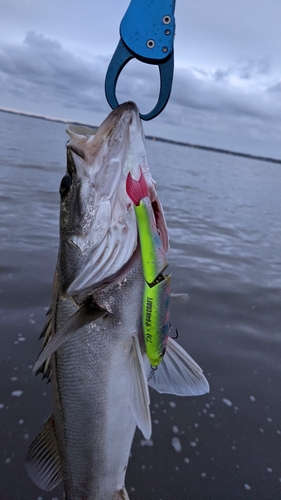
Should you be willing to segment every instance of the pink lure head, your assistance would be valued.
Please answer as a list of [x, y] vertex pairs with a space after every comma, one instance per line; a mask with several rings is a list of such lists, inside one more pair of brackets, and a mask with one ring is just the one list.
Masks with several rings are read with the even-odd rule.
[[134, 204], [135, 205], [139, 205], [141, 199], [147, 197], [148, 197], [148, 189], [145, 178], [142, 171], [141, 166], [140, 169], [141, 174], [139, 180], [134, 180], [130, 172], [128, 174], [126, 181], [126, 191], [128, 195], [131, 199]]

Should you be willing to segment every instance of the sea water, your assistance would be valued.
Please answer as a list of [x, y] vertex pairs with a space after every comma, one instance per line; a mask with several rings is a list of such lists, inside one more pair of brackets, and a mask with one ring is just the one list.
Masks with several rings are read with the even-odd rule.
[[[172, 325], [179, 333], [178, 341], [199, 363], [210, 383], [210, 394], [195, 398], [183, 398], [151, 392], [151, 405], [153, 432], [151, 440], [145, 441], [140, 432], [136, 432], [126, 479], [127, 489], [131, 500], [276, 500], [281, 498], [281, 196], [281, 165], [147, 140], [148, 160], [167, 219], [171, 246], [169, 258], [173, 292], [187, 295], [189, 300], [173, 299], [171, 315]], [[40, 429], [51, 411], [51, 387], [31, 374], [40, 346], [38, 339], [51, 299], [52, 282], [58, 246], [59, 183], [65, 172], [65, 143], [67, 139], [64, 124], [40, 119], [0, 112], [1, 151], [0, 156], [0, 367], [0, 500], [62, 500], [62, 487], [45, 494], [32, 484], [24, 469], [24, 459], [28, 446]]]

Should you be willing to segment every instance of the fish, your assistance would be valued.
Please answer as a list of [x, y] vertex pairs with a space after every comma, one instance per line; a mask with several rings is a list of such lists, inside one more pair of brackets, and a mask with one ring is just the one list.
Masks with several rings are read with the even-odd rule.
[[52, 301], [42, 333], [43, 345], [34, 368], [34, 373], [41, 373], [52, 383], [53, 411], [28, 450], [25, 465], [30, 478], [41, 490], [50, 491], [63, 480], [65, 500], [129, 500], [125, 485], [125, 478], [132, 442], [137, 426], [147, 440], [151, 435], [151, 424], [149, 386], [160, 392], [184, 396], [202, 395], [209, 391], [209, 384], [200, 367], [169, 334], [165, 344], [165, 352], [157, 368], [152, 370], [145, 348], [142, 320], [142, 307], [144, 283], [142, 260], [135, 209], [126, 189], [128, 174], [137, 182], [143, 174], [162, 247], [167, 254], [169, 247], [168, 232], [164, 214], [147, 161], [144, 132], [136, 103], [127, 102], [114, 109], [96, 131], [88, 127], [68, 126], [67, 168], [60, 185], [60, 237], [57, 262], [54, 275]]

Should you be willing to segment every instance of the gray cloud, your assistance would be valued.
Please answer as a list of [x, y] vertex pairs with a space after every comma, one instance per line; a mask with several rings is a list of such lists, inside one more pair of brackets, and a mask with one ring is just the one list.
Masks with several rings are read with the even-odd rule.
[[[167, 137], [201, 144], [269, 155], [268, 146], [272, 152], [272, 143], [281, 132], [279, 123], [281, 110], [280, 93], [280, 82], [271, 79], [269, 60], [252, 58], [240, 61], [235, 65], [226, 68], [220, 67], [209, 70], [205, 68], [176, 68], [171, 98], [164, 112], [155, 120], [146, 126], [148, 133], [162, 134]], [[15, 102], [19, 109], [98, 124], [101, 118], [107, 114], [109, 109], [104, 94], [104, 80], [110, 57], [96, 56], [92, 58], [79, 57], [62, 46], [58, 40], [53, 40], [30, 31], [21, 44], [0, 46], [0, 57], [1, 105], [11, 107], [10, 103]], [[158, 68], [133, 61], [126, 66], [122, 72], [117, 87], [117, 95], [120, 102], [130, 99], [136, 101], [142, 112], [151, 111], [158, 97], [159, 89]]]
[[272, 86], [269, 87], [268, 90], [270, 92], [276, 93], [281, 95], [281, 81], [277, 83]]
[[[276, 119], [281, 111], [281, 104], [277, 110], [275, 103], [269, 101], [267, 94], [267, 88], [257, 85], [253, 75], [246, 80], [253, 79], [253, 83], [248, 88], [238, 83], [232, 83], [230, 78], [238, 74], [239, 70], [235, 68], [226, 70], [218, 69], [208, 74], [202, 76], [202, 72], [197, 72], [197, 70], [187, 69], [178, 70], [175, 80], [172, 97], [171, 101], [176, 104], [185, 108], [199, 109], [225, 116], [237, 116], [254, 117], [262, 119]], [[241, 81], [245, 78], [241, 76]]]
[[270, 62], [268, 58], [263, 57], [262, 59], [247, 58], [242, 61], [241, 65], [239, 65], [237, 69], [237, 73], [241, 79], [245, 79], [248, 80], [256, 76], [268, 74], [268, 73], [270, 69]]
[[28, 32], [22, 45], [6, 46], [2, 47], [0, 53], [0, 69], [2, 80], [8, 93], [17, 95], [22, 97], [24, 103], [27, 99], [31, 101], [38, 101], [43, 100], [46, 104], [50, 101], [55, 102], [66, 108], [88, 108], [93, 102], [96, 108], [101, 109], [96, 90], [103, 86], [104, 80], [104, 68], [107, 62], [103, 56], [96, 57], [94, 61], [85, 61], [76, 57], [69, 51], [64, 49], [58, 41], [47, 39], [42, 35], [38, 35], [33, 32]]

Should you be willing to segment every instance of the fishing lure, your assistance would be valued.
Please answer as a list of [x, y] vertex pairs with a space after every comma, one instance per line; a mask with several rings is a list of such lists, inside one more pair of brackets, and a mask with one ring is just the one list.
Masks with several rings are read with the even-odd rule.
[[157, 227], [154, 213], [152, 205], [148, 195], [148, 188], [143, 174], [141, 170], [141, 175], [138, 181], [132, 178], [129, 172], [126, 182], [126, 190], [133, 203], [137, 221], [141, 252], [144, 279], [145, 279], [143, 296], [142, 317], [145, 345], [145, 349], [152, 368], [156, 369], [163, 357], [170, 328], [170, 288], [171, 274], [165, 276], [163, 273], [168, 265], [167, 259]]

